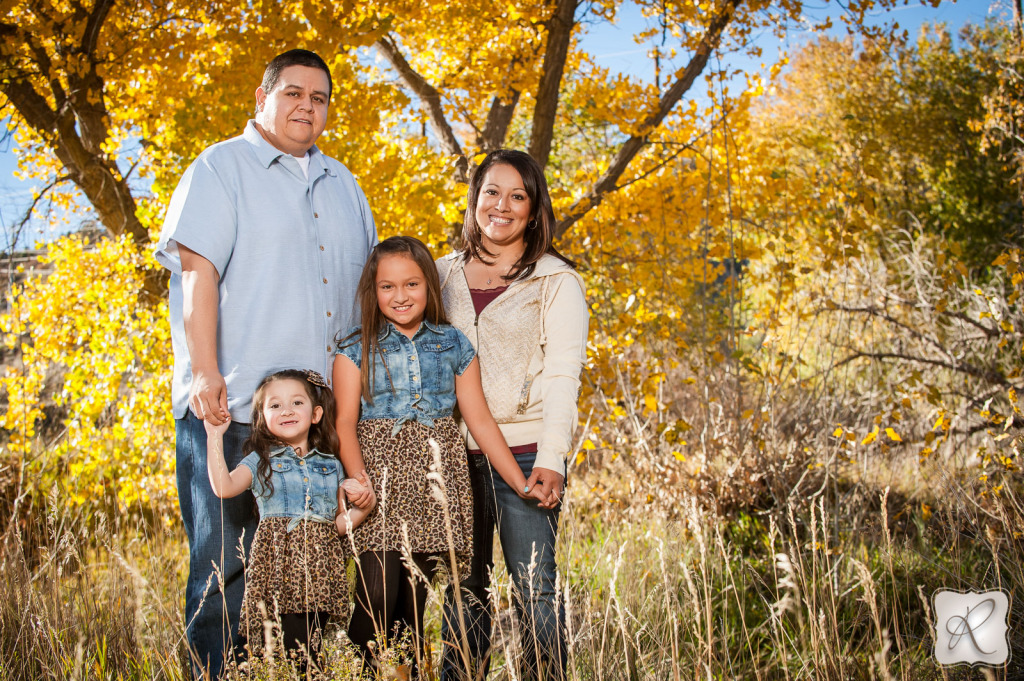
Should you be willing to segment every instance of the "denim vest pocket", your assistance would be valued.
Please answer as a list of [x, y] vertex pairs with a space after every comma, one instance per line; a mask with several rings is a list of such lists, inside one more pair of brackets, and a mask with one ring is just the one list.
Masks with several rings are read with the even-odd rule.
[[290, 496], [295, 493], [294, 484], [289, 484], [295, 464], [291, 461], [282, 457], [273, 457], [270, 461], [272, 483], [274, 487], [274, 493], [269, 501], [267, 511], [268, 513], [277, 514], [288, 511]]
[[395, 391], [395, 377], [394, 373], [397, 369], [396, 364], [401, 358], [401, 347], [396, 343], [384, 343], [378, 346], [379, 356], [370, 358], [373, 363], [372, 374], [372, 392], [376, 395], [392, 395]]
[[312, 490], [314, 497], [319, 502], [314, 505], [312, 510], [319, 515], [327, 515], [329, 509], [337, 507], [333, 502], [337, 499], [339, 462], [325, 459], [319, 459], [309, 464]]
[[437, 340], [431, 339], [421, 344], [420, 348], [423, 358], [421, 367], [425, 378], [429, 384], [437, 389], [443, 386], [454, 385], [455, 378], [453, 357], [456, 350], [456, 342], [454, 338], [445, 338]]

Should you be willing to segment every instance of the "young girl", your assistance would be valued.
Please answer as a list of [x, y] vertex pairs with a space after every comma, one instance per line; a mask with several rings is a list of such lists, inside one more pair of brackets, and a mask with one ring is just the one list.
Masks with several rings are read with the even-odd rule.
[[[422, 622], [428, 587], [403, 564], [401, 551], [407, 544], [416, 569], [432, 580], [440, 562], [448, 562], [450, 548], [455, 552], [458, 576], [466, 575], [472, 548], [472, 498], [464, 442], [451, 415], [456, 402], [469, 429], [504, 481], [526, 499], [526, 480], [485, 404], [475, 352], [467, 337], [447, 323], [441, 301], [438, 277], [429, 249], [412, 237], [391, 237], [376, 246], [365, 265], [357, 291], [363, 322], [340, 342], [332, 373], [338, 402], [337, 420], [342, 462], [349, 472], [368, 472], [380, 503], [364, 525], [354, 532], [360, 570], [349, 638], [361, 648], [366, 664], [373, 664], [369, 643], [378, 635], [412, 635], [417, 662], [421, 654]], [[438, 486], [446, 499], [438, 500]]]
[[[208, 439], [208, 475], [215, 496], [228, 499], [251, 488], [256, 498], [260, 516], [246, 570], [246, 580], [239, 631], [248, 638], [252, 650], [263, 648], [264, 622], [279, 620], [286, 652], [298, 651], [303, 669], [308, 658], [301, 653], [319, 648], [319, 632], [328, 619], [346, 617], [350, 598], [346, 570], [347, 543], [338, 536], [363, 522], [376, 501], [364, 473], [360, 480], [348, 479], [338, 485], [344, 474], [337, 457], [338, 441], [334, 425], [334, 399], [322, 376], [313, 371], [285, 370], [266, 376], [256, 389], [252, 405], [252, 434], [242, 447], [250, 452], [233, 471], [228, 472], [223, 453], [223, 435], [230, 421], [218, 426], [205, 422]], [[344, 495], [359, 506], [345, 510]]]

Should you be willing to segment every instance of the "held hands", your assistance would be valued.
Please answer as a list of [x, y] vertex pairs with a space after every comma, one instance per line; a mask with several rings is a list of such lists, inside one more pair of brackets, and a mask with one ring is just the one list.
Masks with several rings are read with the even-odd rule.
[[215, 423], [209, 419], [204, 420], [204, 425], [208, 439], [216, 437], [216, 438], [221, 439], [228, 429], [231, 422], [230, 414], [227, 414], [223, 421], [219, 423]]
[[342, 482], [341, 486], [344, 490], [348, 501], [358, 508], [366, 510], [372, 509], [376, 502], [376, 497], [369, 479], [365, 470], [358, 472], [355, 477], [347, 478]]
[[510, 485], [519, 497], [527, 501], [534, 499], [542, 503], [538, 505], [543, 505], [543, 502], [547, 500], [547, 496], [542, 496], [544, 493], [542, 489], [529, 483], [524, 476], [520, 476], [522, 481], [517, 485]]
[[548, 509], [553, 509], [560, 503], [563, 492], [564, 476], [555, 471], [546, 468], [534, 467], [527, 483], [531, 496], [540, 500], [539, 506]]
[[189, 404], [195, 414], [207, 424], [222, 425], [230, 420], [230, 415], [228, 411], [226, 384], [221, 374], [216, 371], [197, 370], [193, 367], [193, 378], [190, 388]]

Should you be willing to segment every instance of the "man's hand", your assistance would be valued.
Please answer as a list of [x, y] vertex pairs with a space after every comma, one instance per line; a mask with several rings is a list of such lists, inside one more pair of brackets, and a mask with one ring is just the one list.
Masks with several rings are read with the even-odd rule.
[[208, 441], [215, 438], [222, 439], [224, 434], [229, 428], [231, 420], [229, 415], [219, 424], [213, 422], [211, 419], [204, 419], [204, 425], [207, 435]]
[[544, 501], [537, 505], [543, 508], [553, 509], [560, 503], [563, 491], [564, 476], [555, 471], [544, 468], [535, 467], [532, 471], [527, 483], [532, 495]]
[[230, 415], [228, 410], [226, 385], [222, 376], [217, 371], [195, 371], [190, 388], [189, 404], [194, 412], [200, 419], [215, 425], [220, 425], [230, 421]]

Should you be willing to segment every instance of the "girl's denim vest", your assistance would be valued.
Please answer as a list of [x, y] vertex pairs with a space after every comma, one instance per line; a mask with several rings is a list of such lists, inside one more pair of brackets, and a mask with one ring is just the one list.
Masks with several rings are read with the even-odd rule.
[[285, 446], [271, 451], [270, 463], [272, 491], [265, 489], [257, 472], [259, 457], [258, 453], [251, 453], [240, 462], [252, 471], [253, 479], [251, 489], [256, 498], [261, 519], [278, 517], [291, 518], [287, 528], [290, 532], [304, 519], [317, 522], [334, 523], [338, 508], [337, 499], [339, 480], [344, 478], [343, 468], [337, 457], [312, 450], [304, 457], [299, 457], [291, 447]]
[[[456, 402], [455, 379], [464, 372], [476, 354], [470, 342], [463, 333], [449, 325], [435, 325], [424, 321], [411, 339], [400, 332], [388, 321], [378, 336], [379, 353], [373, 357], [372, 378], [372, 404], [362, 399], [360, 420], [377, 419], [396, 419], [393, 434], [398, 432], [406, 422], [415, 421], [432, 428], [435, 419], [451, 416]], [[356, 327], [339, 345], [338, 353], [350, 358], [361, 370], [361, 344]]]

